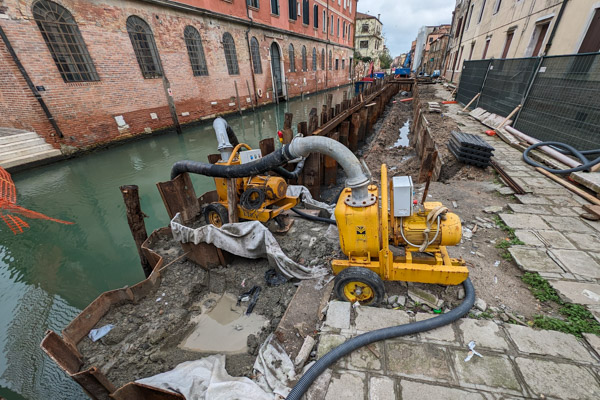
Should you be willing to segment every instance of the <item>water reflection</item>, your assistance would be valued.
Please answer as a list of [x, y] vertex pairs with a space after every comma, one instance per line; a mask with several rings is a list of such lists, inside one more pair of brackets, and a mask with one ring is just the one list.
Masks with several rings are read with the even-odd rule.
[[[19, 399], [73, 399], [86, 398], [81, 389], [44, 355], [39, 346], [46, 329], [61, 330], [82, 309], [102, 292], [138, 282], [143, 275], [127, 223], [119, 185], [138, 184], [142, 209], [148, 215], [146, 226], [149, 231], [167, 225], [168, 217], [155, 184], [169, 179], [171, 164], [182, 159], [206, 161], [209, 154], [216, 153], [216, 143], [211, 121], [186, 127], [182, 136], [167, 132], [78, 158], [13, 175], [20, 205], [56, 218], [75, 222], [74, 226], [36, 220], [30, 222], [31, 229], [16, 237], [8, 229], [0, 228], [0, 395], [8, 400]], [[282, 128], [284, 113], [293, 113], [293, 131], [299, 121], [306, 121], [311, 108], [315, 107], [320, 111], [326, 99], [326, 93], [308, 96], [305, 101], [295, 100], [228, 117], [228, 122], [242, 141], [257, 149], [260, 140], [276, 136], [277, 130]], [[198, 195], [215, 187], [212, 179], [200, 176], [191, 176]], [[342, 101], [343, 89], [333, 90], [335, 104]]]

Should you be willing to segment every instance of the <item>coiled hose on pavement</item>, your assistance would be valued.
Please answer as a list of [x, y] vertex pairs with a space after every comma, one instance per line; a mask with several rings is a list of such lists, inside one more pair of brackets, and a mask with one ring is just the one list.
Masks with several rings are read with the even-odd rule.
[[379, 341], [426, 331], [446, 325], [455, 321], [467, 313], [472, 308], [475, 301], [475, 290], [469, 278], [463, 284], [465, 291], [465, 297], [462, 303], [456, 308], [445, 314], [426, 320], [408, 324], [385, 328], [365, 333], [349, 340], [329, 352], [311, 366], [294, 387], [286, 398], [286, 400], [300, 400], [311, 385], [327, 368], [340, 359], [355, 350], [366, 345]]
[[[585, 156], [592, 154], [600, 154], [600, 149], [580, 151], [569, 145], [561, 142], [549, 141], [545, 142], [539, 142], [530, 146], [524, 151], [523, 156], [524, 161], [532, 166], [541, 168], [549, 172], [557, 174], [567, 174], [573, 172], [588, 170], [592, 167], [600, 162], [600, 157], [599, 157], [591, 161]], [[555, 169], [547, 167], [530, 159], [529, 154], [530, 152], [540, 146], [551, 146], [562, 154], [573, 155], [581, 161], [582, 165], [573, 168], [565, 169]]]

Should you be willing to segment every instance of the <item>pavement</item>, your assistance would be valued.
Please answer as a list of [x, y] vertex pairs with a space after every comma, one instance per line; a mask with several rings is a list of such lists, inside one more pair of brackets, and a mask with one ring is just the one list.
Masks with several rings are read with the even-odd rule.
[[[544, 331], [494, 320], [478, 320], [463, 318], [450, 325], [417, 335], [378, 342], [353, 352], [336, 363], [315, 382], [305, 398], [314, 400], [353, 399], [468, 399], [600, 399], [600, 336], [585, 333], [583, 338], [555, 331]], [[512, 246], [509, 250], [518, 266], [524, 271], [537, 272], [549, 281], [565, 301], [585, 305], [600, 322], [600, 223], [579, 218], [586, 201], [538, 172], [522, 160], [522, 152], [497, 138], [483, 134], [487, 127], [467, 115], [457, 115], [460, 105], [450, 105], [447, 115], [459, 122], [463, 132], [478, 134], [495, 148], [494, 159], [528, 193], [516, 196], [499, 215], [525, 245]], [[434, 314], [420, 313], [412, 316], [403, 311], [368, 307], [351, 308], [350, 303], [331, 301], [320, 333], [318, 358], [350, 338], [370, 330], [432, 318]], [[475, 342], [475, 349], [479, 354], [466, 361], [471, 340]], [[440, 95], [447, 99], [449, 93], [440, 87]], [[513, 193], [509, 188], [503, 188], [504, 194]]]

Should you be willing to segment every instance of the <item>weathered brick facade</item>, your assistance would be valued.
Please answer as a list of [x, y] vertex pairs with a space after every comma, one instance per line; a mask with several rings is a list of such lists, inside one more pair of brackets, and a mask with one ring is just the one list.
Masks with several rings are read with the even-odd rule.
[[[0, 126], [34, 130], [57, 148], [81, 149], [173, 125], [162, 78], [145, 79], [142, 74], [126, 26], [127, 17], [135, 15], [150, 24], [165, 75], [169, 82], [179, 122], [183, 124], [219, 114], [237, 111], [236, 82], [242, 108], [250, 107], [254, 99], [260, 104], [273, 102], [270, 49], [274, 41], [280, 47], [289, 97], [349, 83], [354, 27], [355, 3], [351, 7], [333, 0], [327, 10], [327, 1], [309, 0], [310, 19], [307, 26], [300, 14], [295, 22], [288, 17], [288, 0], [280, 0], [279, 16], [271, 16], [270, 1], [260, 0], [260, 9], [246, 8], [246, 0], [189, 0], [176, 2], [165, 0], [138, 1], [134, 0], [58, 0], [54, 2], [69, 10], [77, 24], [99, 77], [100, 81], [68, 83], [63, 80], [32, 14], [33, 0], [0, 0], [0, 24], [34, 85], [44, 89], [40, 93], [63, 133], [65, 138], [58, 137], [11, 56], [4, 42], [0, 41]], [[200, 31], [209, 76], [194, 76], [183, 33], [188, 24]], [[229, 32], [234, 39], [239, 67], [239, 75], [228, 75], [222, 41], [224, 32]], [[253, 74], [246, 32], [259, 41], [262, 74]], [[349, 26], [346, 31], [333, 34], [328, 27], [324, 33], [322, 11], [326, 11], [328, 20], [341, 18]], [[332, 70], [325, 61], [325, 71], [321, 67], [321, 51], [332, 52]], [[296, 73], [290, 71], [289, 44], [294, 45]], [[302, 71], [302, 45], [307, 49], [306, 71]], [[313, 47], [317, 50], [317, 71], [312, 70]], [[314, 26], [314, 5], [318, 6], [319, 26]], [[119, 127], [115, 119], [121, 115], [126, 125]]]

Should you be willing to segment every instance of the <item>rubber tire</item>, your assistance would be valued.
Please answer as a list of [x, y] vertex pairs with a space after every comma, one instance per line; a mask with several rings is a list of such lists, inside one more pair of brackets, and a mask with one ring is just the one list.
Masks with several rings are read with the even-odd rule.
[[[211, 212], [216, 212], [222, 221], [222, 225], [229, 223], [228, 211], [226, 207], [221, 204], [217, 203], [212, 203], [207, 206], [204, 211], [204, 215], [206, 223], [210, 224], [209, 216]], [[212, 224], [215, 226], [217, 225]], [[216, 226], [219, 227], [221, 226]]]
[[367, 268], [359, 267], [348, 267], [340, 272], [335, 278], [334, 291], [339, 300], [344, 301], [350, 301], [344, 293], [344, 286], [350, 282], [356, 281], [364, 283], [372, 288], [374, 296], [369, 302], [362, 302], [361, 305], [377, 305], [385, 298], [385, 288], [382, 279], [374, 272]]

